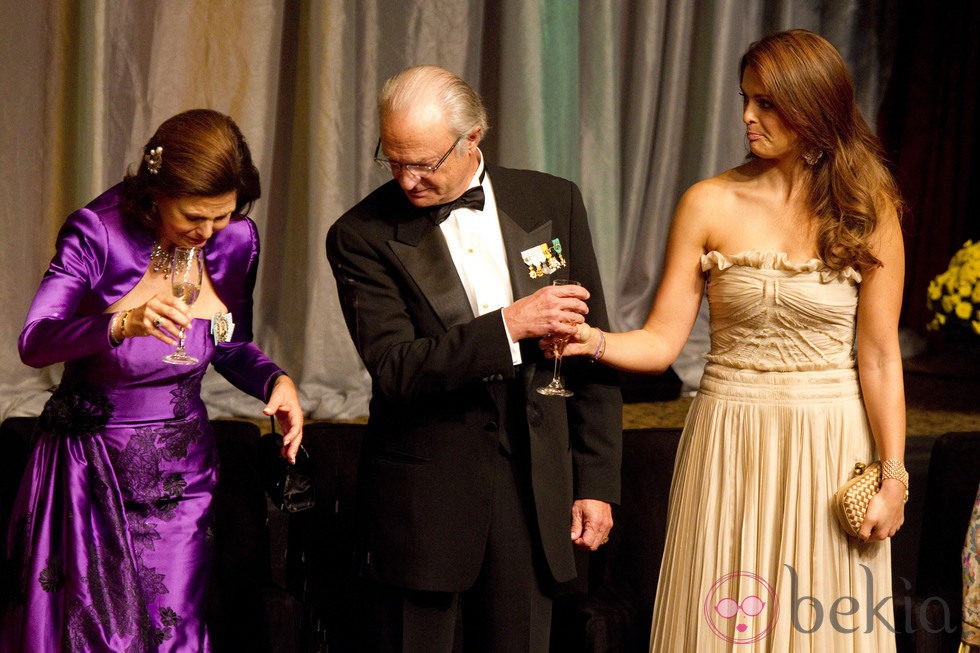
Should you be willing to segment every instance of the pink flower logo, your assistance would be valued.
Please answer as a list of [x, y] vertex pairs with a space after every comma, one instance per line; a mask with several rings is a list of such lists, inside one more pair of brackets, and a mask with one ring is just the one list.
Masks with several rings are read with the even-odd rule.
[[718, 579], [712, 586], [705, 597], [703, 608], [705, 618], [713, 633], [725, 641], [734, 644], [746, 644], [756, 642], [766, 635], [775, 623], [778, 613], [778, 601], [772, 586], [763, 578], [751, 572], [732, 572]]

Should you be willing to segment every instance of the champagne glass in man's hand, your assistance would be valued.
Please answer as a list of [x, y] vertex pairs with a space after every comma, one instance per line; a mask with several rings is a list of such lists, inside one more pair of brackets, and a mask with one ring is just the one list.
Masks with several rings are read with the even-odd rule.
[[[174, 253], [171, 269], [172, 291], [174, 296], [184, 301], [188, 306], [192, 305], [199, 295], [203, 276], [203, 257], [201, 248], [190, 248], [176, 247]], [[180, 365], [190, 365], [200, 362], [197, 358], [190, 356], [184, 349], [185, 330], [182, 326], [179, 330], [179, 341], [177, 349], [172, 353], [166, 356], [162, 360], [168, 363]]]
[[[570, 397], [574, 394], [563, 385], [560, 376], [560, 369], [563, 349], [570, 336], [559, 337], [554, 335], [552, 339], [554, 359], [555, 359], [553, 377], [550, 383], [536, 389], [538, 393], [548, 396]], [[552, 281], [552, 285], [581, 285], [579, 282], [567, 279], [556, 279]]]

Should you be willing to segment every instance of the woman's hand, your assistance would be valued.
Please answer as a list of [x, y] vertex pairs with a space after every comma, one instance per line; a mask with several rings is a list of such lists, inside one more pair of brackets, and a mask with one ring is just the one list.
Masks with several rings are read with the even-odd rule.
[[189, 313], [189, 307], [180, 299], [167, 292], [161, 292], [155, 295], [142, 305], [127, 311], [125, 322], [122, 326], [121, 335], [125, 338], [152, 336], [171, 346], [176, 346], [180, 328], [189, 329], [192, 323]]
[[295, 463], [297, 452], [302, 441], [302, 430], [304, 418], [295, 384], [289, 376], [282, 374], [276, 379], [267, 404], [263, 410], [266, 415], [274, 416], [283, 435], [282, 456], [291, 463]]
[[[599, 331], [585, 323], [577, 325], [576, 333], [569, 337], [561, 350], [563, 356], [593, 356], [599, 343]], [[539, 348], [543, 350], [546, 358], [553, 358], [555, 348], [561, 345], [564, 338], [560, 336], [547, 336], [539, 340]]]
[[878, 493], [870, 500], [864, 521], [859, 531], [859, 538], [865, 542], [873, 540], [880, 541], [892, 536], [897, 532], [904, 522], [904, 509], [906, 488], [898, 479], [889, 478], [882, 481], [882, 486]]

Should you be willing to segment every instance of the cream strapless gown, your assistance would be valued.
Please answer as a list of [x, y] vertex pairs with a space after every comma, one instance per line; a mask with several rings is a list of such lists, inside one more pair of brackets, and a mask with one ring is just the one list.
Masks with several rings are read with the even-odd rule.
[[817, 260], [794, 264], [783, 254], [748, 252], [728, 256], [714, 251], [702, 257], [702, 269], [708, 273], [711, 345], [700, 389], [690, 408], [676, 458], [670, 500], [668, 533], [653, 615], [651, 652], [757, 651], [830, 653], [895, 651], [889, 542], [862, 544], [844, 535], [830, 508], [834, 491], [850, 476], [855, 462], [876, 459], [855, 369], [853, 351], [859, 272], [828, 270]]

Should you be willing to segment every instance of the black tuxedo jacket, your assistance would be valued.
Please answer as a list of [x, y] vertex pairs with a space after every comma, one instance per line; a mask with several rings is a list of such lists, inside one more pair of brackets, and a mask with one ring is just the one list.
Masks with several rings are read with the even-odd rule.
[[[515, 454], [528, 459], [531, 489], [526, 500], [534, 514], [548, 566], [555, 581], [570, 580], [576, 573], [569, 533], [572, 500], [586, 498], [619, 502], [622, 408], [615, 372], [584, 357], [563, 361], [563, 377], [575, 396], [568, 399], [538, 395], [534, 389], [550, 380], [553, 362], [543, 357], [535, 341], [521, 341], [522, 365], [514, 366], [500, 309], [475, 318], [441, 231], [427, 212], [412, 206], [394, 180], [375, 190], [340, 218], [328, 231], [327, 250], [349, 332], [373, 382], [369, 421], [359, 475], [359, 508], [364, 518], [364, 559], [371, 575], [382, 582], [412, 589], [458, 592], [469, 588], [478, 576], [488, 529], [494, 462], [504, 429]], [[569, 181], [538, 172], [486, 166], [496, 199], [514, 298], [521, 298], [550, 283], [552, 276], [532, 278], [520, 252], [559, 237], [567, 265], [553, 274], [578, 280], [590, 291], [588, 323], [606, 328], [607, 313], [584, 206], [578, 188]]]

